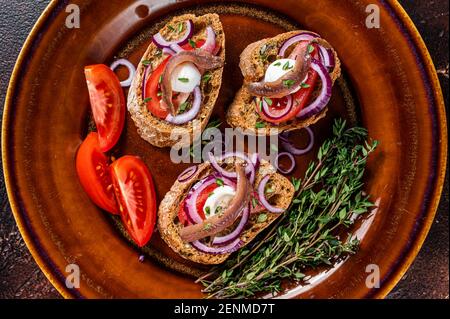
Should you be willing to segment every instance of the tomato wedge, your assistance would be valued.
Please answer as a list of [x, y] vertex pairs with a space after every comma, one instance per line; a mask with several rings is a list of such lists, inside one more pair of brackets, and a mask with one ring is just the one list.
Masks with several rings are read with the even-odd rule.
[[[263, 120], [271, 123], [278, 124], [293, 119], [306, 105], [309, 101], [317, 83], [318, 78], [318, 74], [311, 67], [308, 73], [307, 80], [304, 82], [306, 85], [296, 92], [292, 94], [293, 100], [293, 106], [290, 112], [284, 116], [278, 119], [270, 118], [265, 115], [262, 111], [259, 105], [256, 105], [256, 109], [258, 114]], [[285, 97], [283, 98], [275, 99], [271, 99], [271, 103], [272, 103], [269, 107], [272, 114], [276, 115], [282, 113], [287, 104], [287, 98]], [[311, 53], [315, 59], [319, 59], [318, 48], [313, 44], [314, 51]], [[307, 45], [308, 42], [301, 42], [300, 45]]]
[[129, 234], [138, 245], [139, 247], [143, 247], [151, 238], [156, 222], [156, 198], [154, 185], [152, 177], [146, 165], [139, 157], [133, 156], [124, 156], [114, 162], [111, 166], [111, 173], [116, 196], [122, 221]]
[[[206, 218], [203, 209], [207, 200], [210, 195], [218, 186], [217, 184], [212, 184], [207, 187], [201, 192], [197, 198], [196, 206], [198, 214], [203, 220]], [[187, 219], [187, 214], [185, 210], [185, 204], [186, 200], [183, 200], [180, 205], [178, 214], [178, 218], [181, 223], [186, 226], [190, 224], [188, 217]]]
[[[168, 62], [171, 57], [167, 57], [152, 73], [148, 79], [145, 84], [145, 97], [147, 105], [148, 110], [155, 116], [161, 119], [165, 119], [169, 114], [169, 110], [162, 106], [160, 102], [162, 98], [161, 95], [161, 89], [160, 87], [161, 77]], [[194, 49], [188, 42], [187, 44], [183, 45], [182, 48], [187, 51], [190, 51]], [[200, 40], [195, 43], [197, 48], [201, 47], [205, 42], [205, 40]]]
[[118, 214], [118, 209], [115, 197], [110, 174], [107, 156], [101, 151], [99, 144], [99, 138], [97, 133], [95, 132], [89, 134], [79, 148], [76, 157], [76, 170], [80, 181], [86, 193], [95, 204], [101, 208], [113, 214]]
[[125, 97], [118, 78], [114, 72], [107, 66], [102, 64], [98, 64], [85, 67], [85, 73], [93, 116], [95, 121], [99, 136], [99, 143], [101, 151], [106, 152], [113, 148], [119, 139], [124, 126], [126, 109], [125, 104]]
[[145, 84], [145, 98], [147, 101], [147, 107], [150, 112], [155, 116], [161, 119], [165, 119], [169, 114], [169, 110], [163, 106], [160, 102], [162, 98], [161, 93], [160, 84], [162, 75], [167, 64], [170, 58], [171, 57], [167, 57], [152, 73], [148, 79]]

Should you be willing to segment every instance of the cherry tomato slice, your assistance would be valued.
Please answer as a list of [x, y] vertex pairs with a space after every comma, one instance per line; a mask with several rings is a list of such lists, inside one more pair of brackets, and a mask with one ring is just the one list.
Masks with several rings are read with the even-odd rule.
[[124, 156], [114, 162], [111, 166], [111, 173], [117, 200], [122, 221], [129, 234], [138, 245], [139, 247], [143, 247], [150, 239], [153, 233], [156, 220], [156, 198], [153, 180], [150, 172], [145, 164], [140, 158], [133, 156]]
[[79, 148], [76, 157], [76, 170], [80, 181], [86, 193], [95, 204], [101, 208], [113, 214], [118, 214], [118, 207], [116, 202], [109, 169], [108, 159], [101, 150], [99, 144], [99, 138], [97, 133], [95, 132], [89, 134]]
[[[210, 195], [218, 186], [217, 184], [212, 184], [207, 187], [198, 195], [196, 205], [197, 211], [199, 215], [203, 220], [206, 219], [203, 209], [207, 200]], [[187, 214], [185, 210], [185, 204], [186, 200], [185, 200], [181, 202], [178, 214], [179, 221], [185, 226], [190, 224], [188, 217], [187, 219]]]
[[125, 97], [118, 78], [114, 72], [107, 66], [102, 64], [98, 64], [85, 67], [85, 73], [93, 116], [99, 136], [99, 143], [102, 151], [106, 152], [113, 148], [119, 139], [123, 129], [125, 120]]
[[[308, 73], [308, 76], [305, 82], [305, 87], [303, 87], [298, 91], [292, 94], [293, 100], [293, 106], [290, 112], [284, 116], [278, 119], [269, 118], [261, 111], [260, 105], [256, 105], [256, 109], [258, 114], [263, 120], [271, 123], [278, 124], [293, 119], [306, 105], [309, 101], [317, 83], [318, 78], [318, 74], [311, 68]], [[282, 113], [284, 108], [287, 103], [287, 97], [277, 99], [271, 99], [272, 104], [273, 105], [269, 106], [271, 113], [275, 115]], [[314, 51], [311, 53], [315, 59], [319, 58], [318, 52], [318, 48], [313, 44]], [[307, 45], [308, 42], [302, 42], [298, 45]]]

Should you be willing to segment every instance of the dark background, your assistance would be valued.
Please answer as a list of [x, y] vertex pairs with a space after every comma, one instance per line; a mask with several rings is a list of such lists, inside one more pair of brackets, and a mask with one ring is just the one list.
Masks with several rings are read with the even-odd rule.
[[[0, 298], [60, 298], [59, 294], [45, 277], [36, 264], [27, 249], [16, 226], [9, 205], [3, 181], [3, 172], [0, 166], [0, 196], [1, 204], [0, 227]], [[397, 286], [387, 298], [449, 298], [449, 225], [448, 216], [449, 198], [448, 173], [442, 198], [436, 218], [426, 241], [414, 263]], [[21, 47], [33, 25], [49, 1], [45, 0], [0, 0], [0, 113], [3, 114], [3, 106], [10, 75]], [[449, 65], [449, 0], [421, 1], [404, 0], [400, 2], [412, 18], [426, 42], [438, 71], [444, 93], [448, 115]]]

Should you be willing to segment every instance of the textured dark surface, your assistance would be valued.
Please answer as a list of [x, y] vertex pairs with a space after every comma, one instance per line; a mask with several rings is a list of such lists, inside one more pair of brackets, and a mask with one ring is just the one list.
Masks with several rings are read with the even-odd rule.
[[[5, 191], [3, 180], [3, 171], [0, 175], [0, 194], [1, 204], [0, 227], [0, 298], [60, 298], [59, 294], [41, 272], [28, 251], [15, 224]], [[387, 298], [449, 298], [449, 227], [448, 214], [449, 200], [448, 175], [437, 215], [428, 237], [417, 258], [407, 273]], [[9, 78], [18, 54], [23, 43], [33, 25], [49, 1], [0, 0], [0, 97], [1, 113], [3, 113], [3, 105]], [[448, 44], [449, 36], [449, 0], [423, 1], [400, 1], [415, 22], [429, 49], [438, 70], [448, 110], [448, 94], [449, 86], [448, 82], [449, 50]]]

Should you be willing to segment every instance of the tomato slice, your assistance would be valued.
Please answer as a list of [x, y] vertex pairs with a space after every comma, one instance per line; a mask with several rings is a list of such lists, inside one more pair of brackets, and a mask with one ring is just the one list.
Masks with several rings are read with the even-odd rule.
[[[211, 184], [202, 191], [197, 198], [196, 206], [198, 214], [203, 220], [206, 219], [203, 209], [207, 200], [210, 195], [218, 186], [217, 184]], [[186, 200], [185, 200], [181, 202], [179, 209], [178, 216], [179, 220], [182, 224], [186, 226], [190, 224], [189, 220], [188, 220], [186, 211], [185, 210], [185, 204]]]
[[[306, 87], [304, 87], [292, 94], [293, 100], [293, 106], [290, 112], [284, 116], [278, 119], [269, 118], [261, 111], [260, 105], [256, 105], [256, 109], [258, 114], [263, 120], [271, 123], [278, 124], [293, 119], [306, 105], [309, 101], [317, 83], [318, 78], [318, 74], [311, 68], [310, 68], [306, 82]], [[271, 99], [272, 103], [269, 107], [272, 114], [276, 115], [282, 113], [287, 103], [287, 97], [276, 99]], [[318, 48], [313, 44], [314, 51], [311, 53], [315, 59], [319, 59]], [[307, 45], [308, 42], [300, 42], [300, 45]]]
[[111, 173], [117, 200], [122, 221], [129, 234], [138, 245], [139, 247], [143, 247], [151, 238], [154, 228], [156, 220], [156, 198], [153, 180], [150, 172], [145, 164], [139, 157], [131, 156], [125, 156], [115, 161], [111, 166]]
[[85, 73], [93, 116], [99, 136], [99, 144], [102, 151], [106, 152], [113, 148], [119, 139], [123, 129], [125, 120], [125, 97], [118, 78], [114, 72], [107, 66], [102, 64], [98, 64], [85, 67]]
[[98, 133], [94, 132], [89, 134], [79, 148], [76, 157], [76, 170], [80, 181], [85, 191], [94, 203], [101, 208], [113, 214], [118, 214], [118, 208], [116, 202], [109, 169], [108, 159], [100, 149]]

